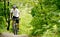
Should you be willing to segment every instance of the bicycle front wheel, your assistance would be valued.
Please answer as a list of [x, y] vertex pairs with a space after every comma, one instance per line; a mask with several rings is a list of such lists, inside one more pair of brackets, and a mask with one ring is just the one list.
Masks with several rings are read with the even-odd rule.
[[13, 31], [14, 35], [17, 35], [17, 28], [15, 23], [13, 26]]

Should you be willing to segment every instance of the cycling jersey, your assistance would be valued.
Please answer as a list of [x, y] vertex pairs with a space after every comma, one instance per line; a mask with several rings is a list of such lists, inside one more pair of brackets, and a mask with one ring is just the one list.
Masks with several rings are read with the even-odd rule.
[[10, 13], [13, 13], [13, 16], [18, 17], [19, 17], [19, 11], [16, 7], [15, 11], [14, 9], [11, 9]]

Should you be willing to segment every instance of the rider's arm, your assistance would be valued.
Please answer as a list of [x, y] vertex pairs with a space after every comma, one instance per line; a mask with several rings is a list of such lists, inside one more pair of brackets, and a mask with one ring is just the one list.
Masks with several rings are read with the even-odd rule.
[[12, 18], [12, 13], [10, 13], [10, 18]]
[[12, 18], [13, 10], [11, 8], [10, 13], [10, 20]]
[[21, 12], [19, 10], [19, 20], [21, 18], [20, 15]]

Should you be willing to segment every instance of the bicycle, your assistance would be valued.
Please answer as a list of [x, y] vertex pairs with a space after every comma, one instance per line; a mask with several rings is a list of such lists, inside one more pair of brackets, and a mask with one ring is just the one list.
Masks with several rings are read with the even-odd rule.
[[[16, 21], [14, 21], [13, 25], [12, 25], [13, 33], [14, 33], [14, 35], [17, 35], [18, 32], [17, 25]], [[10, 25], [8, 24], [8, 26], [7, 26], [7, 31], [9, 29]], [[12, 19], [10, 19], [10, 22]], [[16, 20], [16, 19], [15, 19]]]
[[13, 27], [13, 31], [14, 35], [17, 35], [18, 31], [16, 21], [14, 21], [14, 23], [12, 27]]

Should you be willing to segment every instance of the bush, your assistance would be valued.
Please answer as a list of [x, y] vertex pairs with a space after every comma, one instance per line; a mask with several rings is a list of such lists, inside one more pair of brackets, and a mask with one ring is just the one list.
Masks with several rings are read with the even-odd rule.
[[[60, 27], [59, 25], [60, 25], [60, 23], [58, 22], [60, 20], [60, 16], [59, 16], [60, 11], [59, 10], [57, 10], [57, 7], [55, 2], [53, 3], [53, 0], [49, 0], [52, 1], [52, 2], [48, 2], [48, 0], [46, 2], [50, 4], [45, 5], [45, 3], [42, 2], [41, 4], [40, 2], [32, 9], [31, 14], [32, 15], [33, 19], [32, 19], [31, 24], [33, 26], [32, 35], [40, 35], [40, 34], [44, 34], [44, 32], [46, 32], [48, 29], [52, 29], [54, 25], [58, 26], [58, 28]], [[59, 31], [59, 28], [58, 31]], [[50, 30], [53, 31], [53, 30]], [[53, 3], [53, 4], [52, 3]]]
[[5, 30], [6, 26], [6, 22], [3, 16], [0, 16], [0, 32], [6, 31]]

